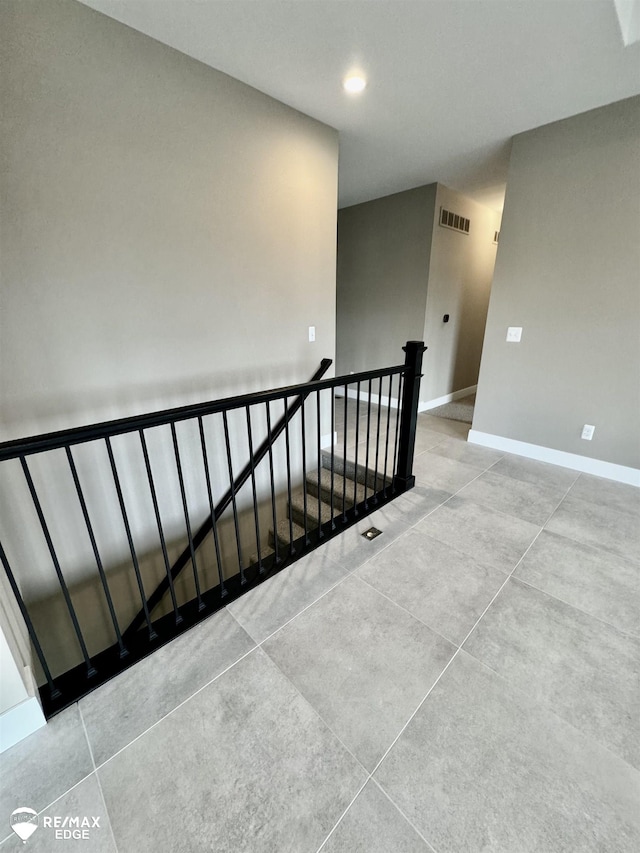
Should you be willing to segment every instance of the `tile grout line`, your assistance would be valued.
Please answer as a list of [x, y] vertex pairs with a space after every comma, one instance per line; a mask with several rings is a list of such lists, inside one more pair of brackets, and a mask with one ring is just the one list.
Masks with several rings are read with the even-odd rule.
[[257, 650], [260, 647], [256, 644], [249, 650], [202, 686], [195, 691], [138, 735], [118, 750], [112, 755], [96, 767], [96, 770], [100, 769], [111, 761], [154, 728], [174, 713], [180, 708], [216, 681], [243, 660]]
[[341, 746], [364, 772], [366, 777], [345, 809], [319, 847], [317, 853], [322, 849], [343, 819], [349, 810], [370, 780], [372, 775], [369, 771], [342, 740], [332, 727], [315, 707], [303, 694], [297, 686], [281, 668], [277, 662], [270, 656], [266, 650], [262, 650], [265, 656], [292, 688], [314, 715], [331, 734]]
[[377, 780], [372, 778], [371, 781], [405, 820], [413, 829], [420, 838], [425, 842], [427, 846], [433, 853], [438, 853], [434, 847], [406, 815], [385, 790]]
[[[468, 486], [477, 480], [486, 473], [496, 464], [502, 460], [497, 460], [481, 472], [474, 478], [463, 485], [448, 498], [436, 507], [435, 507], [413, 524], [409, 526], [409, 530], [413, 529], [437, 510], [440, 509], [448, 503]], [[528, 521], [517, 516], [513, 516], [501, 510], [495, 509], [491, 507], [484, 507], [489, 509], [490, 511], [508, 518], [523, 521], [533, 526], [539, 526], [532, 522]], [[532, 542], [533, 543], [539, 534], [544, 528], [567, 495], [567, 494], [571, 487], [570, 486], [541, 527], [541, 529]], [[429, 533], [428, 535], [440, 542], [447, 545], [462, 554], [473, 557], [461, 551], [454, 546], [451, 546], [450, 544], [439, 539], [433, 534]], [[466, 498], [466, 500], [479, 506], [484, 506], [484, 504], [479, 504], [471, 498]], [[427, 482], [427, 487], [432, 488], [436, 488], [438, 487]], [[514, 572], [518, 565], [517, 563], [513, 570]], [[514, 478], [504, 477], [507, 479], [516, 479]]]
[[278, 663], [269, 656], [266, 650], [262, 650], [264, 655], [268, 658], [269, 662], [273, 665], [315, 715], [318, 719], [336, 739], [344, 749], [362, 769], [369, 778], [369, 771], [333, 729], [331, 725], [323, 718], [321, 714], [304, 695], [297, 686], [281, 668]]
[[[253, 638], [248, 629], [241, 621], [241, 619], [232, 612], [234, 611], [228, 609], [234, 602], [226, 606], [229, 613], [259, 648], [260, 646], [296, 619], [303, 613], [323, 598], [330, 592], [350, 577], [352, 577], [357, 568], [347, 572], [345, 576], [339, 579], [316, 598], [284, 623], [269, 634], [262, 640], [258, 642]], [[330, 560], [336, 566], [343, 568], [338, 562], [327, 556], [324, 559]]]
[[[580, 546], [588, 548], [596, 552], [605, 554], [622, 561], [627, 562], [636, 568], [640, 565], [640, 559], [635, 559], [621, 554], [603, 545], [590, 543], [576, 538], [565, 533], [561, 533], [552, 529], [548, 529], [547, 532], [565, 539]], [[582, 501], [597, 508], [599, 505], [592, 502]], [[547, 519], [544, 526], [551, 520]], [[581, 500], [575, 498], [573, 500]]]
[[317, 849], [316, 853], [320, 853], [343, 820], [349, 811], [370, 780], [371, 776], [368, 776], [353, 798], [328, 834]]
[[619, 627], [611, 622], [576, 605], [524, 579], [520, 576], [515, 576], [513, 579], [567, 606], [588, 617], [593, 619], [634, 640], [640, 640], [640, 634], [634, 634], [626, 630]]
[[457, 655], [460, 649], [456, 649], [456, 651], [440, 673], [415, 710], [411, 715], [396, 737], [392, 742], [369, 775], [368, 778], [358, 793], [354, 798], [316, 852], [319, 853], [338, 826], [346, 815], [358, 796], [369, 781], [374, 781], [373, 777], [382, 762], [386, 757], [424, 702], [446, 671]]
[[[580, 546], [594, 552], [594, 557], [602, 554], [607, 555], [616, 560], [628, 564], [637, 570], [640, 563], [640, 558], [636, 559], [622, 555], [604, 546], [586, 542], [576, 539], [565, 532], [561, 533], [551, 529], [547, 529], [546, 532], [558, 538], [565, 539], [569, 542]], [[545, 524], [548, 524], [549, 518]], [[592, 505], [598, 506], [596, 503]]]
[[571, 729], [582, 738], [599, 749], [607, 752], [612, 757], [625, 765], [638, 775], [640, 783], [640, 768], [632, 764], [628, 760], [591, 734], [579, 728], [573, 723], [558, 713], [553, 706], [540, 699], [534, 698], [523, 688], [513, 683], [486, 663], [478, 658], [473, 654], [463, 649], [462, 652], [468, 656], [477, 664], [505, 683], [509, 690], [519, 694], [533, 708], [537, 709], [554, 718], [560, 723]]
[[[419, 704], [373, 770], [372, 775], [376, 772], [391, 750], [420, 709], [447, 670], [456, 658], [466, 642], [486, 614], [489, 609], [500, 594], [522, 561], [544, 529], [544, 524], [516, 563], [509, 575], [505, 579], [487, 606], [478, 618], [438, 677], [425, 696]], [[551, 517], [566, 495], [569, 490], [568, 490], [549, 516]]]
[[112, 821], [109, 812], [104, 793], [96, 765], [93, 751], [86, 726], [85, 720], [80, 707], [80, 703], [78, 701], [78, 711], [82, 725], [93, 768], [93, 774], [95, 777], [109, 826], [110, 832], [112, 839], [115, 853], [118, 853], [118, 848], [114, 833]]
[[395, 601], [364, 578], [355, 575], [356, 579], [363, 583], [376, 593], [380, 595], [396, 607], [421, 624], [437, 636], [444, 640], [454, 647], [459, 648], [457, 642], [444, 635], [422, 619], [414, 614], [401, 604]]

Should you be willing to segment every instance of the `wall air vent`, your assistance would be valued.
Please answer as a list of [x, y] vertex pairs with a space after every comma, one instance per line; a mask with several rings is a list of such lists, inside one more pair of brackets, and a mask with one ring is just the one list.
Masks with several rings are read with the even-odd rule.
[[500, 233], [499, 231], [495, 231], [494, 234], [493, 244], [498, 244], [499, 242], [499, 237]]
[[469, 234], [470, 226], [470, 220], [441, 207], [439, 224], [444, 227], [450, 228], [465, 234]]

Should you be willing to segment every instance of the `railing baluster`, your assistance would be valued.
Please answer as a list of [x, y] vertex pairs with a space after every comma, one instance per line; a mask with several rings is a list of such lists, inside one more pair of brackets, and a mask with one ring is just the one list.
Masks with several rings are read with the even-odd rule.
[[293, 531], [293, 523], [291, 507], [292, 507], [292, 490], [291, 469], [290, 446], [288, 403], [287, 397], [284, 397], [284, 404], [285, 434], [286, 463], [287, 475], [287, 486], [288, 504], [289, 510], [288, 514], [289, 520], [289, 552], [292, 557], [296, 552], [294, 544]]
[[58, 579], [73, 626], [87, 667], [87, 678], [96, 675], [96, 670], [91, 661], [70, 595], [60, 565], [34, 484], [25, 457], [21, 456], [20, 461], [47, 545]]
[[138, 561], [135, 549], [119, 477], [111, 444], [110, 438], [106, 436], [105, 441], [120, 507], [128, 542], [145, 617], [149, 633], [149, 640], [155, 640], [157, 636], [152, 624], [147, 604], [147, 600], [142, 580]]
[[105, 573], [98, 549], [97, 544], [76, 467], [70, 447], [68, 445], [65, 449], [68, 462], [81, 508], [94, 555], [100, 578], [103, 588], [119, 648], [120, 657], [124, 658], [128, 653], [123, 641], [120, 629]]
[[358, 515], [357, 505], [358, 501], [358, 463], [359, 441], [359, 428], [360, 406], [360, 383], [358, 381], [356, 391], [356, 418], [355, 441], [354, 480], [354, 500], [353, 504], [354, 510], [354, 515]]
[[368, 494], [369, 472], [370, 439], [371, 404], [372, 390], [372, 380], [368, 379], [368, 384], [367, 420], [365, 466], [365, 474], [364, 479], [365, 483], [364, 494], [364, 498], [365, 508], [368, 508]]
[[387, 495], [387, 473], [389, 449], [390, 419], [392, 394], [392, 376], [389, 376], [389, 382], [388, 401], [386, 423], [385, 451], [384, 464], [383, 494], [386, 498]]
[[396, 416], [395, 434], [394, 441], [394, 451], [392, 475], [392, 494], [396, 494], [396, 479], [397, 471], [398, 443], [400, 421], [401, 409], [403, 396], [402, 391], [404, 378], [403, 374], [398, 374], [398, 392]]
[[324, 535], [321, 522], [322, 490], [322, 450], [321, 427], [321, 407], [320, 390], [316, 391], [316, 410], [317, 432], [318, 486], [317, 509], [319, 522], [318, 523], [318, 539], [321, 540]]
[[212, 528], [217, 565], [217, 570], [219, 581], [221, 598], [228, 594], [224, 584], [220, 545], [214, 506], [212, 489], [204, 429], [202, 416], [198, 416], [198, 421], [203, 460], [208, 498], [211, 516]]
[[379, 455], [380, 432], [382, 403], [382, 376], [379, 380], [378, 399], [377, 424], [375, 462], [374, 485], [374, 503], [378, 503], [378, 492], [377, 487]]
[[347, 445], [348, 423], [348, 385], [345, 383], [344, 390], [344, 425], [343, 448], [343, 472], [342, 517], [343, 522], [347, 522], [346, 513], [346, 497], [347, 465]]
[[257, 556], [259, 573], [264, 573], [264, 568], [262, 564], [261, 543], [258, 508], [256, 482], [255, 475], [255, 465], [253, 449], [252, 429], [251, 422], [250, 407], [246, 406], [246, 412], [247, 430], [249, 451], [251, 467], [251, 474], [253, 501], [254, 518], [257, 547]]
[[157, 497], [146, 441], [143, 429], [139, 429], [139, 434], [147, 475], [160, 542], [164, 562], [168, 581], [170, 594], [172, 602], [176, 626], [182, 622], [182, 617], [179, 611], [174, 586], [162, 524]]
[[303, 485], [303, 517], [304, 523], [305, 545], [310, 545], [308, 530], [308, 519], [307, 496], [307, 470], [306, 447], [306, 430], [305, 403], [304, 401], [300, 409], [301, 413], [302, 450]]
[[223, 410], [223, 421], [226, 449], [229, 478], [231, 494], [235, 533], [239, 566], [239, 571], [242, 585], [246, 583], [240, 538], [236, 493], [234, 485], [234, 478], [229, 433], [227, 412]]
[[191, 557], [196, 595], [198, 606], [198, 610], [202, 611], [205, 607], [201, 597], [201, 592], [191, 526], [180, 455], [175, 423], [173, 421], [170, 425], [171, 429], [174, 452], [184, 514], [189, 546]]
[[275, 484], [274, 469], [272, 445], [273, 445], [269, 400], [266, 403], [266, 410], [267, 428], [269, 444], [268, 454], [269, 458], [270, 479], [272, 510], [275, 561], [277, 565], [282, 560], [279, 556], [279, 544], [277, 532], [278, 528], [277, 523], [277, 516], [275, 490]]
[[30, 637], [46, 678], [52, 700], [61, 696], [60, 690], [55, 685], [43, 651], [33, 624], [23, 600], [22, 596], [1, 543], [0, 544], [0, 561], [4, 567], [8, 580], [27, 628]]
[[331, 467], [330, 490], [330, 503], [331, 525], [331, 531], [335, 530], [335, 524], [333, 512], [334, 506], [334, 489], [335, 467], [335, 441], [336, 437], [335, 430], [335, 389], [332, 387], [331, 392], [331, 453], [330, 461]]

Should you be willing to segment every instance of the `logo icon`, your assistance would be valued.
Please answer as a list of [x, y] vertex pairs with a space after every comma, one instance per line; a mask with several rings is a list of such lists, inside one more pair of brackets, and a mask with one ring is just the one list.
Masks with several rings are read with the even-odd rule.
[[33, 809], [26, 807], [21, 807], [14, 810], [10, 817], [10, 824], [12, 829], [21, 839], [25, 843], [38, 827], [38, 815]]

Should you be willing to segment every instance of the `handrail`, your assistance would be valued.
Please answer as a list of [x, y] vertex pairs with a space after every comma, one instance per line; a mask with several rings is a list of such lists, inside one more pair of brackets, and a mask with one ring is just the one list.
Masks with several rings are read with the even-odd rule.
[[[220, 400], [190, 405], [98, 423], [90, 425], [7, 441], [0, 444], [0, 462], [55, 449], [61, 449], [79, 444], [199, 417], [303, 394], [307, 396], [313, 392], [403, 373], [408, 369], [403, 365], [368, 371], [318, 381], [313, 379], [309, 382], [265, 391], [224, 398]], [[333, 361], [324, 358], [322, 364], [328, 362], [324, 372]]]
[[[45, 714], [49, 717], [264, 581], [414, 486], [413, 460], [424, 342], [410, 340], [404, 348], [404, 364], [326, 379], [320, 378], [331, 362], [325, 359], [310, 382], [0, 443], [0, 461], [19, 459], [51, 564], [48, 570], [66, 604], [64, 619], [39, 620], [37, 631], [9, 561], [12, 552], [0, 549], [0, 562], [19, 605], [46, 683], [39, 688]], [[59, 477], [50, 478], [50, 493], [44, 508], [29, 467], [31, 455], [64, 449], [68, 465], [98, 572], [92, 579], [101, 586], [112, 626], [99, 620], [81, 624], [64, 573], [69, 554], [59, 557], [54, 543], [66, 535], [57, 513], [51, 513], [51, 500], [56, 498]], [[94, 515], [101, 511], [102, 503], [87, 505], [73, 455], [73, 446], [88, 442], [88, 448], [106, 443], [115, 493], [131, 558], [129, 580], [137, 586], [148, 630], [137, 630], [141, 613], [123, 633], [120, 619], [129, 619], [130, 596], [113, 597], [94, 530]], [[146, 593], [111, 437], [138, 432], [167, 578], [150, 597]], [[176, 422], [198, 421], [202, 460], [190, 455], [189, 462], [203, 469], [207, 490], [209, 516], [193, 536]], [[180, 488], [188, 545], [171, 567], [158, 502], [158, 488]], [[228, 491], [215, 506], [203, 420], [208, 414], [223, 420], [228, 478], [222, 473]], [[170, 427], [171, 435], [164, 435], [167, 452], [173, 451], [177, 481], [155, 478], [149, 461], [145, 430], [158, 426]], [[258, 563], [243, 558], [236, 493], [249, 478], [252, 482], [255, 545], [258, 549]], [[232, 461], [227, 415], [231, 409], [246, 417], [246, 436], [251, 459], [237, 476]], [[273, 443], [284, 431], [286, 464], [287, 533], [278, 519]], [[322, 451], [322, 415], [330, 415], [332, 437], [335, 431], [336, 402], [329, 389], [344, 390], [342, 451], [332, 440], [328, 458]], [[200, 572], [195, 550], [211, 530], [215, 541], [217, 577]], [[263, 555], [258, 498], [266, 502], [270, 490], [274, 553]], [[217, 521], [232, 504], [237, 555], [220, 548]], [[186, 565], [193, 567], [195, 597], [177, 603], [172, 581]], [[254, 454], [251, 407], [265, 407], [267, 435]], [[292, 458], [304, 484], [317, 480], [317, 494], [309, 506], [306, 490], [300, 503], [292, 490]], [[165, 589], [172, 592], [172, 609], [151, 621], [150, 610], [162, 599]], [[267, 455], [269, 483], [260, 481], [262, 495], [256, 491], [256, 465]], [[283, 416], [272, 428], [269, 404], [277, 402]], [[343, 474], [341, 502], [334, 480]], [[363, 484], [348, 496], [348, 480]], [[28, 556], [18, 544], [18, 557], [28, 567]], [[67, 650], [75, 663], [63, 673]], [[348, 452], [350, 431], [354, 440], [353, 455]], [[301, 442], [291, 447], [291, 431]], [[307, 397], [317, 398], [310, 408], [304, 402]], [[216, 465], [222, 464], [223, 453], [216, 455]], [[234, 425], [242, 436], [241, 418]], [[377, 407], [374, 424], [371, 409]]]
[[[275, 441], [282, 433], [292, 418], [301, 407], [311, 391], [306, 391], [299, 395], [287, 409], [286, 413], [271, 430], [269, 434], [255, 451], [252, 457], [236, 477], [232, 485], [215, 506], [213, 514], [208, 516], [192, 537], [192, 542], [187, 545], [172, 565], [167, 576], [163, 577], [154, 591], [146, 600], [147, 612], [151, 613], [162, 600], [174, 581], [192, 558], [192, 549], [197, 550], [231, 503], [234, 496], [249, 478], [257, 465], [267, 454]], [[122, 634], [125, 644], [147, 620], [147, 614], [142, 607]], [[316, 382], [324, 375], [333, 361], [325, 357], [309, 382], [304, 387]], [[257, 395], [247, 395], [253, 398]]]

